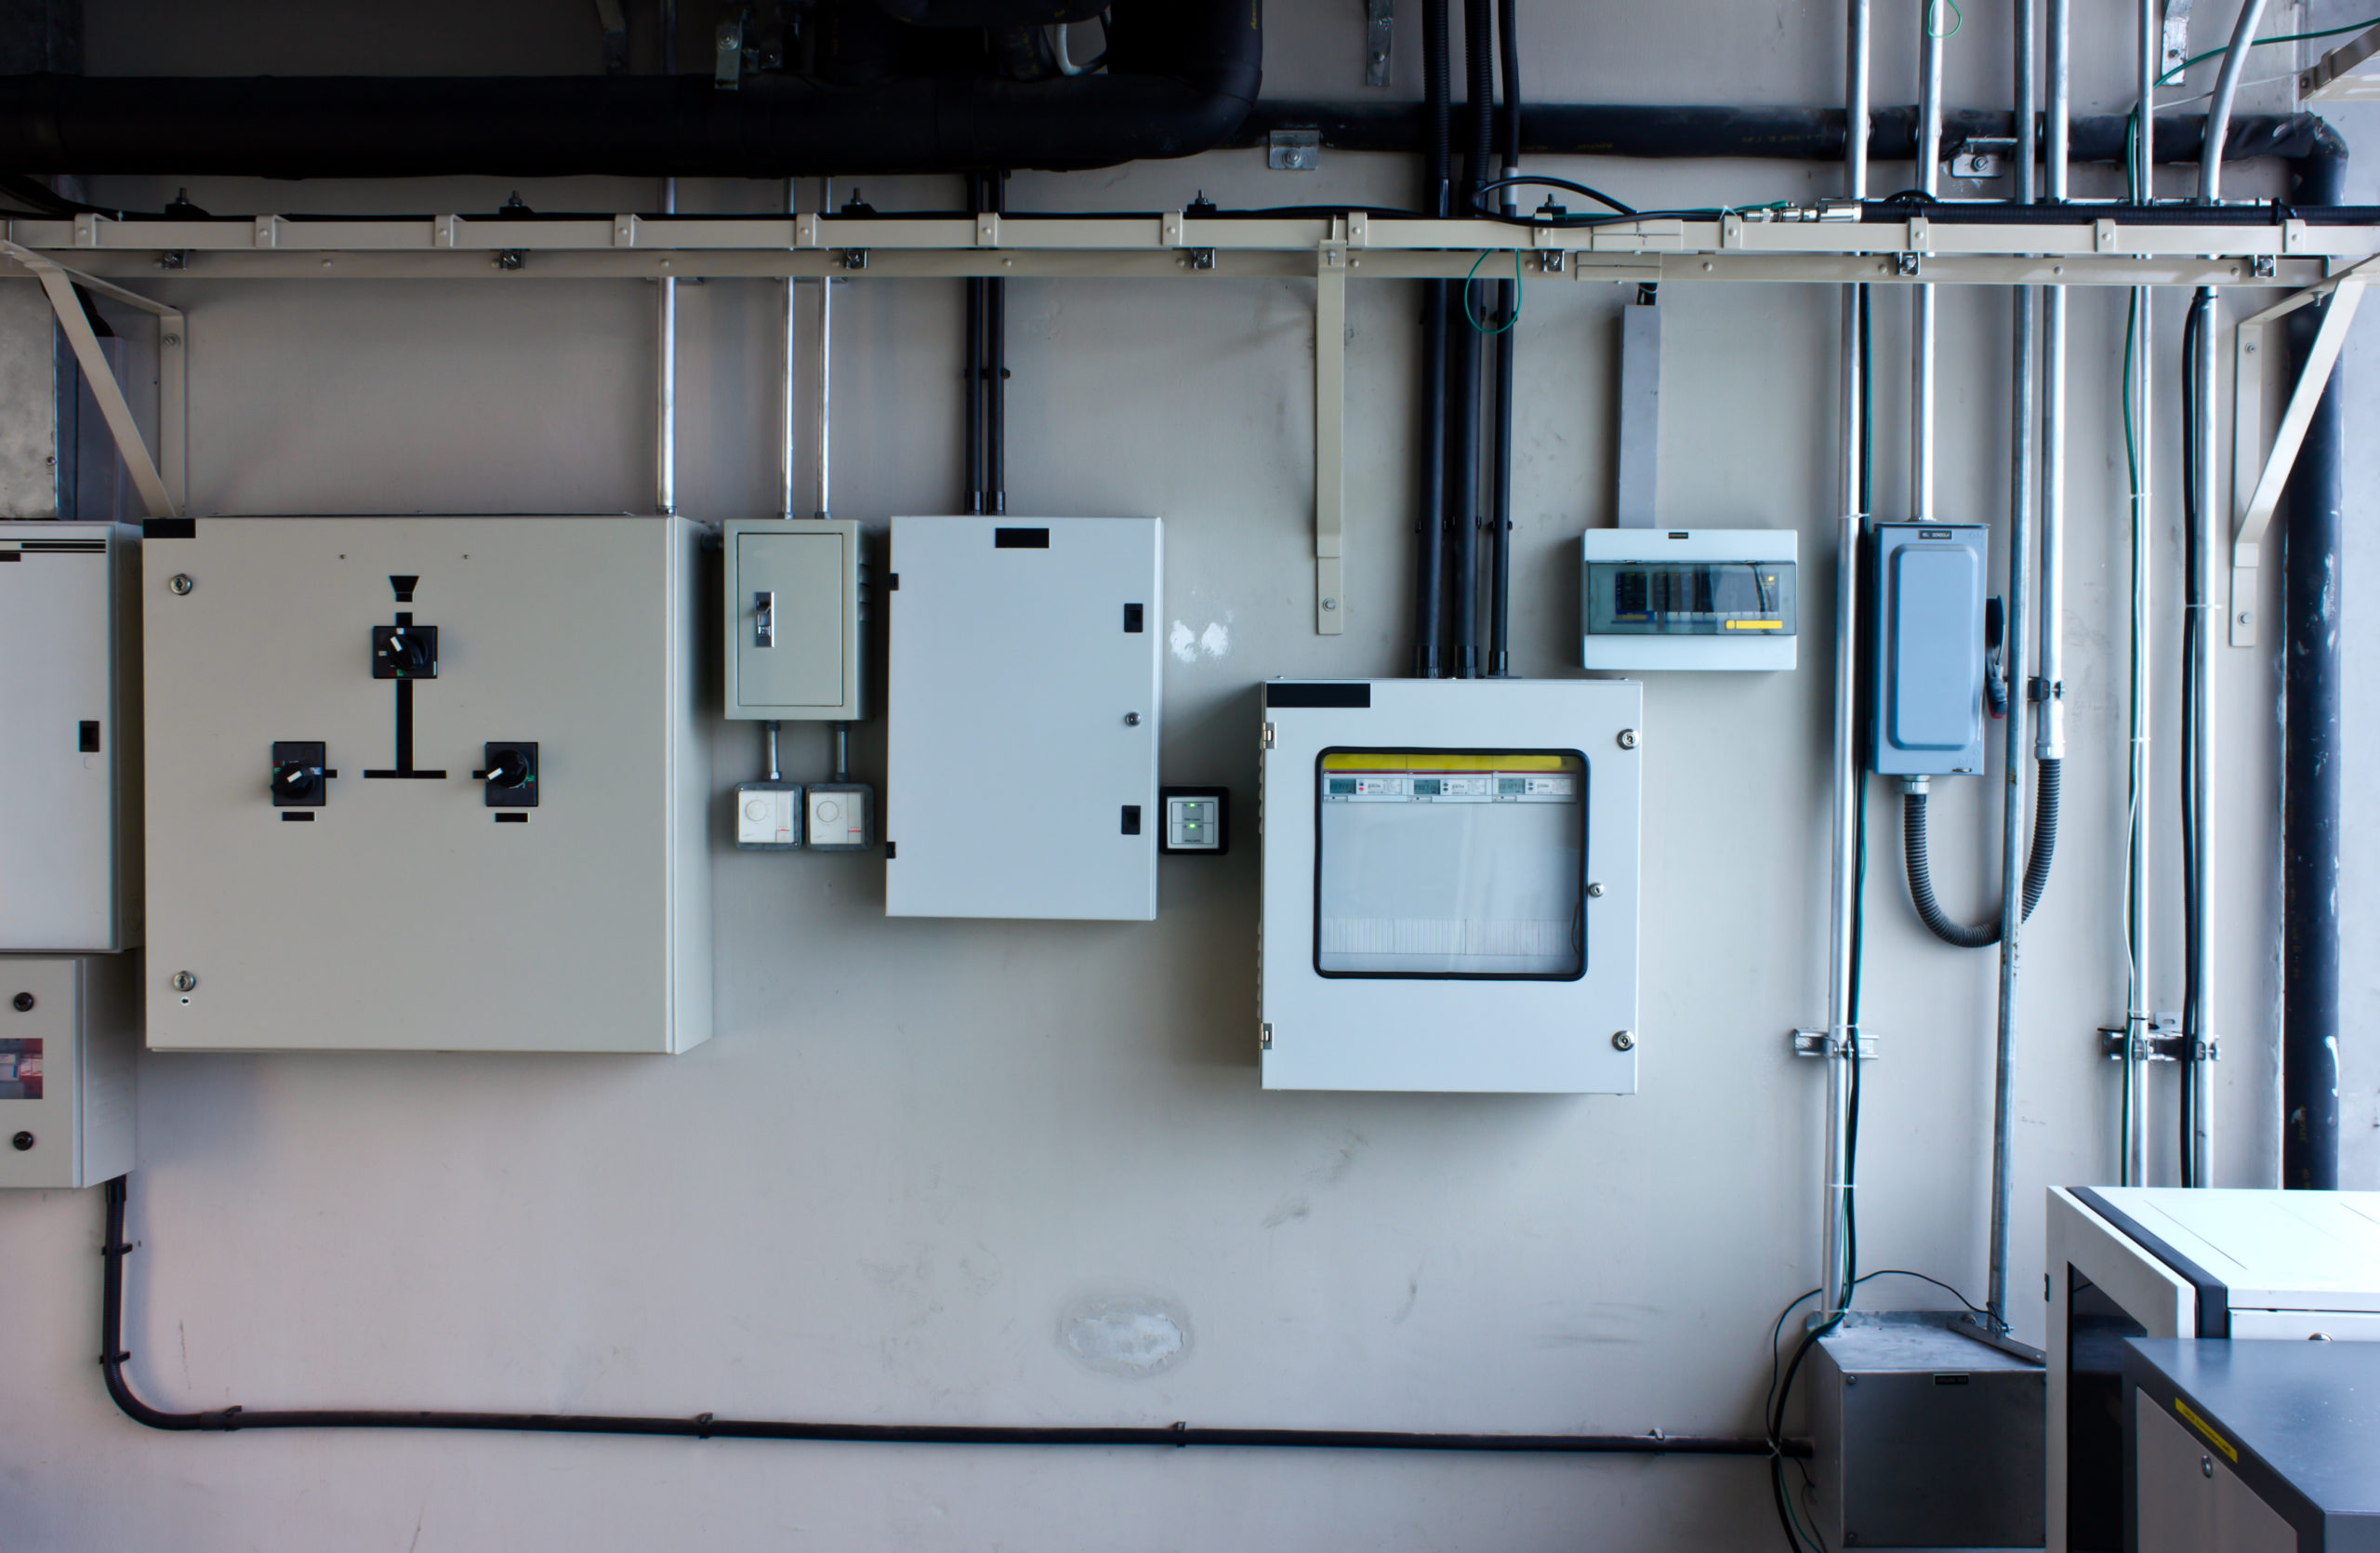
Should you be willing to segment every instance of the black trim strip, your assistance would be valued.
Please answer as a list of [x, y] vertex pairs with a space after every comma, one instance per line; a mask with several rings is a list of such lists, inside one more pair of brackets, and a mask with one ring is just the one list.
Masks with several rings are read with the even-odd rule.
[[195, 538], [195, 518], [148, 518], [142, 522], [142, 533], [144, 539]]
[[1045, 527], [998, 527], [995, 531], [995, 548], [1001, 550], [1022, 549], [1045, 550], [1050, 549], [1050, 530]]
[[2069, 1188], [2075, 1196], [2193, 1286], [2197, 1293], [2196, 1338], [2217, 1339], [2229, 1337], [2228, 1287], [2122, 1211], [2112, 1206], [2098, 1191], [2088, 1188]]
[[1330, 708], [1367, 709], [1371, 705], [1369, 683], [1330, 683], [1271, 682], [1265, 685], [1265, 705], [1269, 708]]

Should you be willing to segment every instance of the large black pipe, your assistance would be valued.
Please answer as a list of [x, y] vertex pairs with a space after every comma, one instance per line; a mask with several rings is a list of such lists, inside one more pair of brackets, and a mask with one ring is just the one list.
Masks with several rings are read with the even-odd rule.
[[1025, 84], [981, 76], [885, 79], [827, 86], [775, 73], [748, 77], [733, 92], [716, 90], [710, 75], [414, 78], [391, 77], [119, 77], [34, 75], [0, 78], [0, 168], [21, 173], [229, 175], [359, 178], [463, 174], [778, 177], [1100, 166], [1199, 153], [1231, 137], [1259, 94], [1262, 49], [1261, 0], [1116, 0], [1105, 72]]
[[[1473, 286], [1467, 283], [1459, 300], [1459, 315], [1448, 324], [1451, 392], [1449, 405], [1448, 533], [1452, 591], [1450, 670], [1456, 678], [1474, 679], [1480, 674], [1479, 606], [1480, 471], [1479, 445], [1483, 355]], [[1491, 0], [1464, 0], [1466, 88], [1466, 125], [1470, 131], [1457, 210], [1472, 210], [1478, 191], [1491, 179], [1495, 46]]]
[[[1609, 105], [1530, 102], [1521, 110], [1519, 152], [1529, 154], [1570, 154], [1665, 159], [1842, 160], [1846, 139], [1843, 109], [1700, 105]], [[1268, 100], [1258, 103], [1225, 144], [1259, 146], [1274, 129], [1318, 128], [1325, 147], [1353, 151], [1408, 152], [1417, 139], [1420, 111], [1416, 104]], [[2227, 157], [2306, 157], [2336, 137], [2316, 114], [2235, 115], [2227, 137]], [[2126, 155], [2128, 115], [2082, 115], [2071, 120], [2071, 160], [2120, 164]], [[1910, 161], [1915, 154], [1915, 108], [1876, 109], [1871, 123], [1869, 155], [1876, 162]], [[2160, 114], [2153, 145], [2160, 162], [2200, 162], [2203, 114]], [[1942, 145], [1948, 149], [1971, 137], [2013, 137], [2014, 115], [2006, 112], [1963, 110], [1946, 113]]]
[[[1510, 674], [1509, 629], [1512, 471], [1519, 287], [1517, 279], [1495, 285], [1499, 331], [1494, 341], [1497, 384], [1491, 434], [1494, 447], [1488, 520], [1491, 563], [1487, 673], [1493, 678]], [[1501, 176], [1510, 178], [1517, 174], [1520, 103], [1516, 0], [1498, 0], [1498, 38], [1502, 96]], [[1517, 209], [1514, 187], [1506, 185], [1498, 203], [1508, 215]]]
[[[984, 307], [985, 329], [985, 425], [986, 503], [985, 511], [1005, 515], [1005, 387], [1009, 375], [1005, 351], [1006, 281], [998, 276], [986, 279]], [[1005, 212], [1005, 172], [996, 171], [983, 176], [988, 190], [987, 208], [996, 213]]]
[[[2337, 902], [2340, 869], [2344, 405], [2343, 362], [2334, 370], [2309, 422], [2285, 496], [2282, 650], [2285, 694], [2282, 790], [2282, 1186], [2325, 1191], [2338, 1188], [2340, 941]], [[2293, 201], [2308, 206], [2337, 204], [2343, 191], [2346, 158], [2343, 145], [2334, 153], [2310, 155], [2296, 164]], [[2292, 380], [2302, 372], [2328, 301], [2298, 311], [2288, 322]]]
[[[965, 337], [963, 376], [965, 387], [967, 512], [980, 514], [986, 511], [985, 414], [985, 409], [984, 329], [987, 279], [972, 276], [965, 281]], [[967, 178], [970, 212], [981, 212], [986, 208], [983, 174], [970, 173]]]
[[[1429, 679], [1442, 677], [1443, 587], [1442, 565], [1445, 526], [1448, 378], [1446, 347], [1449, 282], [1435, 279], [1422, 283], [1422, 406], [1416, 548], [1415, 676]], [[1441, 218], [1451, 209], [1450, 167], [1451, 145], [1449, 0], [1424, 0], [1424, 105], [1404, 151], [1418, 141], [1424, 157], [1424, 207]]]

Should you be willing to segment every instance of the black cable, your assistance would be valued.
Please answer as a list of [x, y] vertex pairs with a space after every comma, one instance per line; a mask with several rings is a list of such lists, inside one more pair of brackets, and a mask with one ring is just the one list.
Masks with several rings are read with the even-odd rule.
[[[1004, 515], [1007, 511], [1005, 484], [1005, 385], [1009, 377], [1005, 351], [1006, 279], [991, 276], [985, 286], [985, 417], [986, 512]], [[994, 213], [1005, 213], [1005, 171], [995, 171], [985, 175], [988, 190], [987, 208]]]
[[[1432, 680], [1442, 675], [1448, 378], [1446, 357], [1451, 282], [1431, 279], [1422, 284], [1421, 440], [1418, 476], [1420, 506], [1416, 520], [1416, 604], [1413, 673]], [[1421, 122], [1426, 207], [1438, 219], [1449, 215], [1451, 143], [1449, 0], [1424, 0], [1423, 29], [1425, 106]]]
[[[1494, 214], [1486, 204], [1486, 196], [1494, 192], [1522, 186], [1555, 188], [1593, 199], [1622, 218], [1633, 219], [1642, 214], [1633, 207], [1582, 183], [1552, 176], [1507, 174], [1483, 182], [1474, 192], [1472, 209], [1482, 214]], [[1508, 160], [1517, 161], [1517, 137], [1508, 136]]]
[[2200, 586], [2200, 507], [2196, 478], [2200, 459], [2198, 387], [2194, 364], [2203, 330], [2203, 312], [2196, 298], [2186, 315], [2181, 350], [2182, 481], [2185, 597], [2180, 684], [2179, 752], [2180, 806], [2179, 818], [2183, 865], [2184, 965], [2184, 1050], [2176, 1108], [2179, 1179], [2186, 1186], [2195, 1179], [2196, 1095], [2189, 1066], [2202, 1034], [2198, 1026], [2199, 989], [2205, 968], [2200, 963], [2198, 922], [2203, 906], [2197, 889], [2197, 856], [2206, 839], [2199, 834], [2194, 820], [2197, 783], [2204, 778], [2196, 763], [2197, 643], [2204, 627], [2205, 601]]
[[261, 1429], [361, 1428], [562, 1433], [716, 1439], [972, 1445], [1302, 1448], [1587, 1454], [1672, 1454], [1805, 1457], [1810, 1453], [1808, 1441], [1739, 1437], [1470, 1434], [1359, 1430], [1195, 1427], [1180, 1422], [1167, 1427], [881, 1425], [786, 1422], [722, 1418], [706, 1413], [693, 1417], [348, 1409], [249, 1410], [237, 1405], [192, 1413], [168, 1412], [150, 1405], [134, 1393], [123, 1370], [131, 1354], [124, 1348], [125, 1257], [132, 1248], [124, 1237], [128, 1177], [119, 1176], [105, 1184], [101, 1369], [111, 1399], [133, 1421], [164, 1431], [234, 1432]]
[[[1488, 677], [1509, 676], [1510, 585], [1512, 540], [1512, 480], [1520, 290], [1517, 277], [1511, 283], [1497, 282], [1493, 294], [1502, 314], [1494, 343], [1497, 383], [1493, 429], [1494, 449], [1488, 524], [1493, 547], [1486, 663]], [[1503, 145], [1499, 184], [1503, 186], [1505, 213], [1516, 213], [1510, 183], [1517, 170], [1521, 111], [1516, 0], [1498, 0], [1497, 21], [1501, 78]]]

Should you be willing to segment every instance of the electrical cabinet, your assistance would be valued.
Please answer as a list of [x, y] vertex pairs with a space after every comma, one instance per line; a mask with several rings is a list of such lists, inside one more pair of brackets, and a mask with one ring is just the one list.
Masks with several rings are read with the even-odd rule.
[[0, 951], [114, 951], [141, 941], [141, 775], [138, 601], [140, 552], [138, 530], [104, 523], [0, 523]]
[[1161, 524], [1158, 519], [1000, 517], [895, 517], [887, 604], [891, 624], [885, 843], [888, 915], [1150, 921], [1156, 916], [1160, 705]]
[[1799, 604], [1796, 535], [1792, 530], [1669, 529], [1630, 528], [1588, 530], [1581, 538], [1580, 610], [1582, 667], [1607, 670], [1790, 670], [1795, 666]]
[[1629, 682], [1383, 681], [1268, 683], [1265, 697], [1259, 817], [1263, 875], [1259, 992], [1264, 1087], [1304, 1089], [1633, 1093], [1636, 1086], [1642, 686]]
[[73, 1188], [105, 1182], [133, 1168], [139, 1003], [134, 955], [70, 957], [0, 957], [0, 1188]]
[[1986, 586], [1990, 530], [1980, 525], [1918, 524], [1875, 524], [1871, 576], [1871, 756], [1875, 772], [1891, 776], [1974, 774], [1985, 766], [1984, 698], [1988, 651]]
[[156, 1049], [423, 1049], [668, 1053], [687, 1049], [709, 1034], [708, 857], [713, 805], [698, 695], [707, 600], [697, 525], [677, 518], [615, 516], [509, 518], [199, 518], [181, 538], [150, 537], [145, 582], [149, 833], [148, 1041]]
[[785, 721], [855, 721], [864, 716], [865, 580], [860, 524], [844, 520], [734, 520], [722, 526], [724, 596], [726, 715], [732, 718]]

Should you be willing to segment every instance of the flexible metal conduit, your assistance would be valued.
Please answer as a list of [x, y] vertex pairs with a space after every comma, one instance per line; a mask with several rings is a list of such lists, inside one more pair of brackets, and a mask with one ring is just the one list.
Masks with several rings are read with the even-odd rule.
[[110, 1397], [129, 1419], [157, 1430], [213, 1432], [343, 1428], [525, 1432], [891, 1444], [1279, 1448], [1582, 1454], [1773, 1456], [1808, 1457], [1809, 1441], [1791, 1439], [1775, 1447], [1760, 1437], [1552, 1434], [1477, 1434], [1332, 1429], [1209, 1427], [1179, 1423], [1164, 1427], [890, 1425], [791, 1422], [727, 1418], [707, 1414], [687, 1417], [565, 1414], [339, 1409], [252, 1410], [239, 1406], [176, 1413], [154, 1407], [134, 1392], [124, 1368], [132, 1356], [124, 1345], [126, 1221], [128, 1176], [106, 1183], [100, 1366]]

